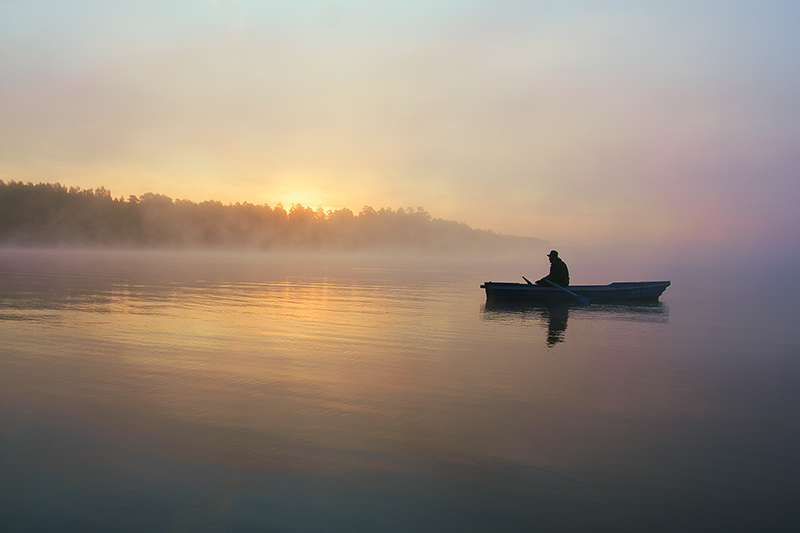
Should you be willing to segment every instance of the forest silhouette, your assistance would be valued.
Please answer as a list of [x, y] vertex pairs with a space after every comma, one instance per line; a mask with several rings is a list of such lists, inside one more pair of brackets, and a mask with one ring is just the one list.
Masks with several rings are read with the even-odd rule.
[[435, 218], [422, 208], [376, 209], [366, 206], [358, 214], [346, 208], [326, 211], [294, 204], [287, 210], [279, 203], [273, 207], [248, 203], [224, 204], [218, 201], [192, 202], [152, 193], [115, 199], [107, 188], [89, 189], [46, 183], [37, 184], [0, 180], [0, 244], [22, 246], [52, 246], [71, 245], [150, 248], [226, 248], [364, 250], [379, 248], [417, 249], [435, 251], [519, 250], [547, 246], [546, 242], [536, 238], [502, 235], [490, 230], [473, 229], [463, 223]]

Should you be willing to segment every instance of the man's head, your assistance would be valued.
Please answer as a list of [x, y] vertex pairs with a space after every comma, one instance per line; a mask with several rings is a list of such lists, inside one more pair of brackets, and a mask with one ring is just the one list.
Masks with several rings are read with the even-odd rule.
[[555, 250], [551, 250], [549, 254], [548, 255], [550, 262], [552, 262], [558, 258], [558, 252]]

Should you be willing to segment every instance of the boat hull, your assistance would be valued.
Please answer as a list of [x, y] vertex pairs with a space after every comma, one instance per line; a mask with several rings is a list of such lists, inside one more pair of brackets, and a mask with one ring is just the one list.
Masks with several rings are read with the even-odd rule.
[[[592, 302], [639, 301], [656, 301], [670, 284], [670, 281], [648, 281], [646, 282], [617, 282], [606, 285], [584, 285], [568, 286], [569, 291], [587, 298]], [[514, 301], [539, 302], [575, 301], [574, 297], [560, 289], [529, 284], [501, 282], [493, 282], [489, 281], [480, 286], [485, 289], [487, 301]]]

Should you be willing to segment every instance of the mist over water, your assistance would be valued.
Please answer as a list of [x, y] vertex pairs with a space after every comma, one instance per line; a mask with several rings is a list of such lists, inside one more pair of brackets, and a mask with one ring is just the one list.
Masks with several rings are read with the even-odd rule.
[[669, 278], [674, 282], [657, 304], [495, 308], [487, 304], [479, 283], [544, 276], [548, 262], [540, 251], [505, 257], [405, 255], [4, 249], [0, 255], [0, 517], [8, 531], [54, 530], [75, 527], [82, 530], [503, 531], [792, 531], [800, 522], [794, 500], [799, 491], [800, 340], [796, 283], [772, 291], [748, 261], [697, 270], [706, 259], [640, 262], [630, 255], [591, 256], [591, 251], [561, 249], [575, 284]]

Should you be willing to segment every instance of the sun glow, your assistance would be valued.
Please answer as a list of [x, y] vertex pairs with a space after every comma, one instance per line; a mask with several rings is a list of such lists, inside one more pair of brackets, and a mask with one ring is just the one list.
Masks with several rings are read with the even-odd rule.
[[287, 209], [294, 204], [298, 204], [315, 209], [320, 208], [324, 210], [336, 210], [345, 207], [343, 199], [347, 195], [336, 194], [329, 189], [303, 184], [304, 178], [296, 178], [287, 183], [261, 188], [256, 196], [263, 202], [273, 206], [279, 202]]

